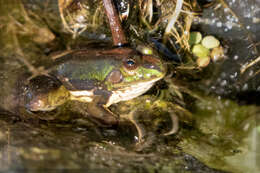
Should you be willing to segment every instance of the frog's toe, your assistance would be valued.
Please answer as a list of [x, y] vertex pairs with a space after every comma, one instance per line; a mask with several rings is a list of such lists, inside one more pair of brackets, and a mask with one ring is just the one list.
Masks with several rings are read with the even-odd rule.
[[117, 125], [119, 123], [119, 119], [117, 117], [113, 116], [107, 116], [106, 118], [101, 120], [102, 122], [103, 120], [103, 124], [108, 125]]
[[131, 123], [133, 123], [136, 128], [136, 129], [138, 133], [138, 143], [142, 143], [145, 139], [144, 140], [146, 133], [144, 128], [140, 123], [139, 124], [137, 119], [136, 117], [136, 113], [137, 109], [132, 110], [129, 114], [125, 115], [122, 115], [120, 116], [127, 117], [127, 119], [131, 121]]
[[99, 126], [104, 127], [109, 127], [114, 126], [119, 124], [119, 119], [116, 117], [111, 115], [105, 116], [107, 115], [103, 115], [100, 119], [100, 117], [90, 116], [89, 118], [93, 121]]
[[171, 110], [170, 115], [172, 122], [172, 126], [171, 130], [163, 134], [166, 136], [171, 135], [177, 133], [177, 132], [179, 128], [179, 123], [178, 116], [172, 111]]
[[91, 116], [89, 117], [94, 120], [98, 125], [103, 126], [108, 126], [117, 125], [119, 122], [119, 117], [110, 111], [107, 107], [97, 104], [94, 101], [93, 103], [89, 103], [87, 106], [88, 112]]
[[137, 142], [139, 143], [136, 143], [135, 151], [139, 151], [138, 152], [145, 150], [143, 149], [147, 149], [151, 147], [155, 144], [156, 144], [156, 135], [154, 133], [150, 132], [149, 132], [142, 138], [143, 139]]

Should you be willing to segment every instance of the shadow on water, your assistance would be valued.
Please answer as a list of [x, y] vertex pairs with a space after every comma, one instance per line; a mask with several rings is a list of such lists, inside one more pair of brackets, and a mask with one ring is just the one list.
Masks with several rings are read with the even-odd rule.
[[[18, 116], [16, 108], [18, 101], [17, 89], [19, 82], [25, 81], [32, 72], [42, 72], [51, 65], [50, 55], [54, 52], [69, 48], [77, 48], [80, 42], [87, 43], [91, 40], [108, 42], [110, 38], [104, 35], [85, 33], [75, 41], [71, 41], [71, 37], [64, 33], [60, 21], [56, 3], [50, 3], [42, 4], [42, 1], [28, 1], [24, 2], [26, 9], [21, 9], [21, 4], [14, 1], [4, 7], [0, 4], [0, 23], [7, 23], [0, 25], [0, 90], [0, 146], [0, 172], [18, 172], [24, 170], [32, 171], [45, 169], [54, 170], [62, 170], [66, 169], [95, 171], [124, 172], [202, 172], [208, 173], [227, 172], [241, 173], [246, 172], [255, 173], [260, 171], [256, 161], [260, 159], [259, 152], [259, 112], [259, 94], [260, 90], [259, 65], [251, 66], [242, 73], [241, 71], [242, 65], [248, 64], [259, 57], [259, 44], [251, 45], [259, 40], [259, 0], [249, 1], [236, 0], [228, 2], [229, 7], [237, 14], [244, 29], [238, 22], [227, 8], [208, 8], [204, 10], [202, 17], [195, 21], [192, 29], [201, 31], [205, 35], [215, 35], [227, 49], [227, 57], [224, 61], [212, 64], [201, 72], [207, 78], [196, 80], [189, 78], [183, 82], [196, 97], [190, 96], [185, 97], [186, 107], [192, 114], [191, 118], [184, 117], [180, 121], [180, 129], [177, 134], [169, 136], [161, 135], [170, 127], [169, 118], [166, 111], [159, 108], [151, 110], [149, 106], [141, 106], [140, 116], [147, 132], [145, 142], [137, 144], [137, 135], [136, 128], [129, 121], [122, 119], [119, 126], [108, 128], [98, 127], [78, 112], [85, 106], [77, 102], [68, 102], [53, 114], [57, 115], [56, 119], [50, 121], [46, 120], [33, 119], [34, 114], [21, 112], [31, 117], [25, 120], [23, 116]], [[112, 107], [117, 113], [130, 111], [148, 100], [154, 101], [154, 96], [146, 95]], [[96, 31], [100, 33], [109, 33], [108, 29], [100, 27]], [[33, 16], [31, 22], [22, 15], [27, 10], [29, 17]], [[49, 35], [43, 40], [37, 39], [44, 34]], [[162, 103], [167, 105], [172, 98]], [[162, 88], [159, 83], [153, 90], [157, 88]], [[39, 10], [43, 16], [36, 15]], [[32, 31], [29, 35], [26, 30]], [[44, 29], [39, 32], [40, 27]]]

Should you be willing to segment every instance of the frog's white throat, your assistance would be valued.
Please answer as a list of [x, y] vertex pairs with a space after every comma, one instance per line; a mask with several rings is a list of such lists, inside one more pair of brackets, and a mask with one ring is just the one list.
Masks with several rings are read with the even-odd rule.
[[[132, 99], [141, 95], [151, 88], [155, 82], [161, 79], [162, 78], [157, 78], [149, 81], [139, 82], [135, 84], [132, 84], [127, 87], [123, 87], [122, 89], [119, 89], [112, 91], [111, 95], [108, 100], [108, 101], [105, 106], [108, 107], [113, 104], [122, 101], [126, 101]], [[92, 91], [70, 91], [71, 96], [71, 100], [76, 100], [84, 102], [90, 102], [93, 100], [94, 94], [94, 90], [90, 90]]]
[[143, 94], [152, 87], [154, 83], [160, 79], [161, 78], [158, 78], [153, 80], [142, 82], [138, 82], [137, 84], [133, 84], [128, 87], [126, 87], [120, 90], [112, 91], [112, 94], [109, 99], [106, 105], [107, 107], [115, 103], [117, 103], [121, 101], [126, 101], [134, 98], [139, 96]]

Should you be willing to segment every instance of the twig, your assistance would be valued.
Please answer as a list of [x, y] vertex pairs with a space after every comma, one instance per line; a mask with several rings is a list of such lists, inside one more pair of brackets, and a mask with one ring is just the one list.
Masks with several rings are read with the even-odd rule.
[[183, 0], [177, 0], [175, 10], [173, 15], [172, 15], [170, 20], [165, 30], [165, 33], [166, 35], [170, 33], [172, 28], [173, 28], [175, 23], [178, 18], [182, 8], [183, 2]]
[[260, 61], [260, 55], [259, 57], [255, 59], [247, 65], [246, 66], [242, 66], [240, 69], [240, 73], [242, 74], [243, 73], [250, 67], [254, 65]]
[[121, 23], [118, 14], [112, 1], [113, 0], [103, 0], [103, 2], [105, 9], [107, 17], [108, 18], [111, 31], [113, 40], [113, 44], [116, 46], [120, 46], [126, 44], [127, 42], [125, 35], [121, 26]]
[[64, 6], [64, 1], [62, 4], [62, 1], [59, 1], [58, 5], [59, 7], [60, 16], [64, 27], [66, 29], [71, 33], [74, 33], [72, 29], [71, 31], [71, 29], [68, 25], [65, 19], [63, 11], [65, 4]]

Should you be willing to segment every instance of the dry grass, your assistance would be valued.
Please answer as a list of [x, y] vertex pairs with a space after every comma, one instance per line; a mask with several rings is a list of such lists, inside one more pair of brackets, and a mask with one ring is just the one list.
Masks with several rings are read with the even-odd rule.
[[35, 67], [32, 62], [32, 55], [39, 55], [32, 50], [32, 44], [45, 44], [54, 40], [55, 36], [49, 29], [49, 28], [36, 21], [40, 19], [39, 15], [31, 11], [27, 11], [24, 7], [23, 3], [21, 1], [17, 1], [9, 6], [7, 6], [6, 11], [0, 8], [0, 11], [2, 11], [2, 15], [0, 18], [0, 23], [2, 23], [0, 35], [2, 39], [1, 39], [0, 43], [2, 43], [1, 50], [1, 54], [3, 57], [14, 58], [18, 60], [22, 65], [26, 67], [31, 74], [31, 78], [38, 75], [47, 73], [43, 67]]
[[[138, 14], [140, 20], [133, 21], [129, 21], [130, 25], [130, 30], [134, 31], [137, 37], [148, 31], [152, 33], [157, 32], [157, 33], [161, 32], [165, 34], [163, 34], [163, 40], [166, 45], [167, 42], [171, 44], [173, 49], [175, 49], [175, 45], [179, 44], [182, 49], [186, 50], [190, 49], [188, 42], [190, 29], [193, 18], [196, 13], [192, 12], [192, 6], [189, 0], [139, 0], [135, 3], [132, 3], [130, 7], [132, 11], [130, 13]], [[87, 29], [90, 30], [94, 30], [103, 25], [106, 20], [104, 20], [106, 17], [104, 13], [102, 1], [97, 1], [98, 5], [95, 9], [93, 13], [89, 12], [89, 6], [87, 5], [88, 1], [78, 1], [77, 6], [74, 10], [70, 10], [73, 5], [74, 0], [58, 0], [59, 9], [60, 13], [60, 17], [65, 30], [73, 35], [73, 38], [75, 38]], [[82, 21], [78, 22], [78, 18], [82, 18]], [[128, 16], [124, 17], [125, 20]], [[142, 27], [144, 24], [145, 28]]]
[[[168, 1], [166, 0], [156, 0], [155, 2], [147, 0], [139, 0], [139, 7], [141, 14], [142, 21], [144, 21], [150, 30], [155, 30], [160, 27], [163, 28], [163, 41], [165, 45], [168, 41], [174, 49], [176, 44], [179, 44], [182, 49], [187, 50], [191, 49], [188, 43], [189, 38], [189, 34], [193, 17], [197, 13], [192, 12], [192, 7], [189, 1], [181, 0]], [[157, 17], [156, 21], [154, 23], [153, 18], [154, 8], [158, 8], [158, 11], [161, 11], [161, 15]]]

